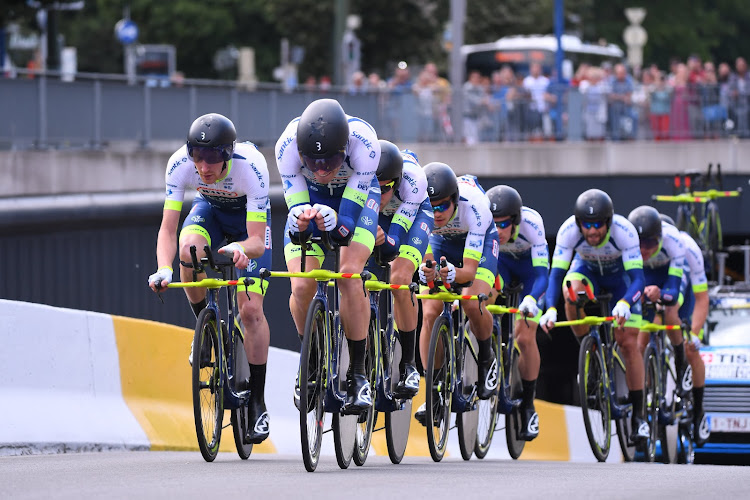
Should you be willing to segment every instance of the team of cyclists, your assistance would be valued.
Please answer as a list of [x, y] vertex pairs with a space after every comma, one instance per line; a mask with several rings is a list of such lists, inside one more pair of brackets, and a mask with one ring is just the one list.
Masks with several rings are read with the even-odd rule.
[[[590, 189], [579, 195], [572, 214], [558, 230], [551, 268], [544, 223], [539, 213], [523, 204], [520, 194], [509, 185], [494, 186], [486, 192], [472, 175], [457, 176], [452, 167], [437, 161], [421, 166], [415, 153], [378, 138], [374, 128], [361, 118], [347, 115], [335, 99], [318, 99], [286, 126], [274, 149], [288, 211], [284, 232], [284, 255], [289, 272], [302, 270], [300, 242], [325, 233], [341, 250], [341, 273], [378, 272], [382, 263], [391, 262], [390, 283], [409, 284], [416, 274], [423, 285], [438, 280], [446, 287], [461, 286], [464, 294], [494, 297], [521, 283], [523, 296], [515, 320], [522, 388], [520, 438], [530, 441], [539, 435], [539, 418], [533, 405], [541, 361], [536, 341], [537, 326], [548, 332], [558, 319], [556, 306], [566, 283], [578, 292], [589, 282], [596, 293], [612, 293], [615, 336], [626, 364], [635, 444], [649, 436], [644, 414], [644, 334], [639, 335], [643, 297], [664, 304], [666, 323], [675, 324], [692, 317], [693, 339], [700, 339], [708, 308], [706, 279], [700, 250], [652, 207], [639, 207], [626, 218], [615, 213], [611, 197], [599, 189]], [[189, 246], [201, 249], [206, 245], [231, 258], [243, 276], [258, 278], [260, 268], [271, 268], [271, 237], [268, 169], [265, 158], [251, 142], [236, 143], [236, 129], [229, 119], [213, 112], [193, 121], [185, 144], [170, 157], [165, 173], [166, 197], [157, 243], [157, 271], [147, 279], [153, 291], [163, 291], [173, 278], [172, 263], [177, 252], [181, 261], [190, 261]], [[263, 308], [263, 288], [258, 280], [238, 297], [250, 370], [251, 398], [246, 443], [260, 443], [269, 436], [270, 421], [263, 397], [270, 334]], [[349, 352], [345, 414], [361, 414], [373, 405], [372, 389], [365, 373], [366, 343], [369, 302], [357, 280], [340, 280], [340, 314]], [[403, 348], [395, 397], [410, 399], [418, 393], [420, 376], [415, 359], [419, 310], [406, 290], [394, 290], [394, 316]], [[492, 319], [482, 301], [466, 301], [463, 308], [479, 345], [477, 394], [480, 399], [489, 399], [498, 390], [498, 363], [491, 345]], [[702, 410], [704, 369], [694, 341], [685, 348], [679, 334], [671, 335], [682, 392], [694, 391], [697, 445], [706, 441], [708, 429]], [[292, 277], [289, 305], [298, 333], [302, 337], [307, 307], [315, 292], [315, 280]], [[433, 323], [443, 308], [439, 301], [423, 301], [418, 350], [425, 361]], [[314, 242], [305, 262], [306, 271], [322, 267], [327, 248]], [[196, 317], [206, 304], [203, 289], [184, 288]], [[198, 190], [178, 237], [180, 211], [186, 190]], [[181, 266], [180, 280], [192, 281], [192, 271]], [[425, 405], [415, 412], [415, 418], [425, 425]], [[565, 303], [566, 317], [576, 317], [575, 306]], [[298, 379], [294, 391], [294, 404], [300, 409]], [[586, 328], [572, 327], [577, 336], [586, 335]], [[692, 387], [687, 376], [687, 366], [692, 367]]]

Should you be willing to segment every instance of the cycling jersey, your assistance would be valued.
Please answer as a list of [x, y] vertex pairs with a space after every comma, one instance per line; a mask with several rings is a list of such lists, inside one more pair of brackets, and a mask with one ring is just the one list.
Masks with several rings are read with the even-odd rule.
[[670, 224], [662, 221], [662, 237], [657, 250], [644, 264], [645, 285], [658, 285], [661, 289], [661, 297], [667, 303], [678, 300], [679, 288], [682, 276], [685, 256], [685, 248], [678, 230]]
[[681, 319], [690, 319], [695, 305], [695, 294], [708, 291], [708, 284], [702, 251], [697, 243], [687, 232], [681, 231], [680, 236], [686, 249], [685, 256], [684, 270], [681, 282], [680, 290], [682, 303], [678, 313]]
[[538, 301], [545, 292], [548, 284], [549, 258], [548, 246], [542, 217], [537, 211], [527, 207], [522, 207], [521, 214], [521, 222], [515, 229], [513, 240], [499, 246], [498, 269], [498, 274], [501, 280], [501, 290], [514, 277], [518, 278], [523, 282], [526, 293]]
[[186, 189], [197, 189], [198, 197], [204, 199], [213, 207], [223, 210], [246, 210], [247, 220], [265, 222], [268, 205], [269, 177], [266, 160], [254, 144], [246, 142], [237, 144], [232, 158], [228, 161], [224, 177], [212, 184], [208, 185], [202, 182], [194, 162], [188, 155], [186, 145], [177, 150], [169, 159], [165, 175], [166, 193], [165, 209], [180, 211], [182, 206]]
[[573, 254], [593, 274], [604, 276], [615, 276], [627, 273], [630, 283], [623, 297], [614, 297], [614, 301], [625, 300], [632, 306], [638, 303], [642, 294], [644, 281], [642, 256], [640, 250], [639, 238], [634, 226], [623, 216], [615, 214], [608, 232], [602, 243], [595, 247], [588, 244], [576, 222], [575, 216], [571, 216], [561, 225], [556, 238], [556, 245], [547, 290], [547, 304], [551, 307], [555, 306], [560, 294], [563, 277], [566, 271], [571, 265]]
[[345, 148], [346, 158], [333, 179], [327, 184], [322, 184], [316, 181], [313, 172], [304, 166], [299, 155], [296, 136], [299, 116], [290, 122], [276, 143], [275, 150], [276, 161], [281, 177], [285, 199], [289, 209], [298, 205], [311, 203], [310, 193], [315, 192], [323, 205], [326, 199], [341, 199], [338, 214], [339, 226], [345, 226], [348, 232], [353, 230], [368, 197], [372, 181], [375, 176], [380, 158], [380, 146], [375, 130], [366, 122], [359, 118], [347, 116], [350, 130], [349, 138]]
[[[477, 260], [480, 264], [476, 277], [494, 285], [499, 245], [497, 238], [497, 230], [495, 226], [490, 208], [490, 203], [483, 189], [477, 182], [475, 176], [465, 175], [458, 178], [459, 200], [450, 221], [444, 226], [439, 228], [435, 227], [430, 238], [430, 242], [426, 254], [432, 253], [437, 261], [441, 255], [446, 255], [449, 261], [455, 265], [460, 264], [466, 259]], [[441, 254], [439, 248], [443, 247], [450, 248], [445, 254]], [[462, 254], [456, 251], [460, 246], [462, 250]]]

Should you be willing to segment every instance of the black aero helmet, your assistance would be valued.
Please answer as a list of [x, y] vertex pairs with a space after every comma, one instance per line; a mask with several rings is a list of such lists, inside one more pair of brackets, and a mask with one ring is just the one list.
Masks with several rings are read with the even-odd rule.
[[232, 157], [236, 141], [236, 130], [234, 124], [226, 117], [217, 113], [209, 113], [196, 119], [190, 127], [187, 138], [188, 155], [194, 160], [203, 159], [209, 163], [219, 163], [223, 161], [228, 161]]
[[457, 203], [459, 194], [457, 178], [451, 167], [444, 163], [438, 162], [431, 162], [424, 166], [424, 170], [427, 180], [427, 192], [431, 202], [441, 200], [449, 196], [453, 203]]
[[659, 212], [654, 208], [648, 205], [644, 205], [636, 208], [628, 214], [628, 219], [635, 227], [641, 242], [651, 243], [658, 242], [662, 236], [662, 221]]
[[395, 181], [392, 189], [396, 190], [400, 184], [403, 170], [403, 159], [399, 150], [393, 143], [385, 140], [379, 140], [381, 150], [381, 154], [376, 174], [378, 181]]
[[608, 228], [611, 224], [612, 218], [614, 213], [612, 200], [608, 194], [601, 190], [597, 189], [590, 189], [580, 194], [576, 201], [574, 211], [576, 222], [579, 226], [584, 221], [588, 222], [605, 221]]
[[345, 158], [345, 149], [350, 132], [347, 117], [338, 101], [331, 99], [319, 99], [309, 104], [300, 117], [297, 129], [297, 144], [299, 153], [303, 162], [310, 170], [317, 171], [322, 170], [329, 172], [341, 166]]
[[515, 188], [505, 185], [498, 185], [489, 189], [486, 194], [490, 202], [490, 207], [493, 218], [510, 216], [512, 225], [518, 225], [521, 221], [522, 198]]
[[676, 224], [674, 220], [669, 216], [665, 214], [661, 213], [660, 212], [659, 216], [662, 221], [667, 223], [671, 225], [676, 227]]

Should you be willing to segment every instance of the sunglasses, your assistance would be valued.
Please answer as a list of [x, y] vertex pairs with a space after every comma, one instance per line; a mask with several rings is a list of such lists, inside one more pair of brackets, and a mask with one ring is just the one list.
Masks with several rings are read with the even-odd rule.
[[387, 193], [392, 190], [395, 184], [395, 180], [392, 180], [392, 181], [384, 185], [380, 185], [381, 190], [381, 194], [383, 194]]
[[228, 152], [226, 146], [212, 147], [204, 147], [200, 146], [194, 147], [188, 145], [188, 154], [193, 161], [197, 163], [202, 161], [209, 164], [214, 164], [223, 163], [228, 155]]
[[341, 167], [346, 157], [345, 152], [340, 152], [331, 157], [315, 159], [305, 155], [300, 154], [304, 164], [307, 168], [313, 172], [324, 172], [328, 173]]
[[504, 229], [512, 225], [512, 221], [511, 219], [507, 219], [499, 222], [496, 221], [495, 224], [498, 229]]
[[605, 222], [603, 221], [581, 221], [581, 226], [586, 229], [598, 229], [602, 228], [605, 224]]
[[434, 212], [444, 212], [450, 208], [451, 206], [452, 201], [450, 199], [443, 202], [438, 205], [433, 205], [432, 207]]

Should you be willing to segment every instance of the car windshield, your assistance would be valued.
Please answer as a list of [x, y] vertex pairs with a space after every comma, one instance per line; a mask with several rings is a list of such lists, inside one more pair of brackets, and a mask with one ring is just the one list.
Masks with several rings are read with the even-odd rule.
[[750, 346], [750, 296], [730, 296], [716, 298], [708, 318], [709, 328], [709, 346], [736, 346], [743, 345]]

